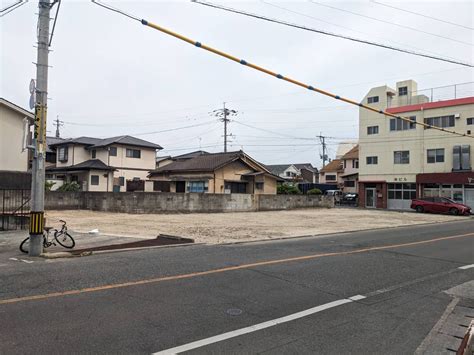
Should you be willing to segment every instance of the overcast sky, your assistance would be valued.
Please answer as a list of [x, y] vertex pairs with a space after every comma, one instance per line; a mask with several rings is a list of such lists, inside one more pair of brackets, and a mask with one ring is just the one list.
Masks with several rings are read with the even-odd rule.
[[[330, 156], [334, 156], [337, 142], [358, 137], [358, 109], [247, 68], [180, 41], [86, 1], [65, 0], [61, 6], [50, 54], [48, 129], [54, 136], [52, 120], [59, 116], [65, 123], [61, 130], [62, 137], [92, 136], [105, 137], [128, 134], [160, 144], [165, 148], [159, 155], [176, 155], [201, 148], [213, 152], [222, 151], [223, 124], [208, 113], [224, 105], [239, 112], [228, 127], [234, 136], [229, 150], [243, 149], [257, 160], [269, 164], [310, 162], [320, 167], [318, 141], [289, 138], [312, 138], [320, 133], [334, 138], [328, 139]], [[396, 52], [287, 27], [210, 8], [187, 1], [125, 1], [112, 3], [128, 12], [254, 63], [310, 84], [359, 101], [371, 87], [386, 85], [394, 87], [397, 80], [415, 79], [420, 89], [474, 81], [474, 71], [470, 68]], [[305, 1], [276, 2], [270, 1], [224, 2], [228, 6], [308, 26], [411, 49], [415, 48], [468, 62], [474, 62], [473, 46], [349, 14]], [[36, 47], [37, 1], [30, 2], [0, 19], [1, 41], [0, 96], [27, 109], [29, 100], [28, 83], [35, 75]], [[338, 2], [332, 1], [327, 4], [469, 43], [474, 43], [474, 31], [400, 11], [367, 1]], [[386, 3], [474, 28], [473, 1], [386, 1]], [[472, 84], [460, 87], [461, 95], [474, 95]], [[2, 8], [15, 0], [0, 0]], [[194, 126], [162, 133], [151, 132]], [[439, 95], [450, 95], [446, 90]], [[257, 130], [246, 125], [270, 131]]]

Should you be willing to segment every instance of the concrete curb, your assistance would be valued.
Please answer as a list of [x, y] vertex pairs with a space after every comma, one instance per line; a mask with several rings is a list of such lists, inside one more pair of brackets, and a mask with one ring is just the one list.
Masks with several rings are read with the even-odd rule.
[[202, 243], [192, 243], [174, 244], [157, 246], [153, 246], [132, 248], [127, 248], [107, 250], [93, 251], [85, 251], [79, 254], [75, 254], [72, 252], [66, 252], [44, 253], [40, 256], [47, 259], [70, 258], [77, 257], [89, 256], [97, 254], [103, 254], [121, 252], [133, 251], [150, 249], [179, 247], [199, 245], [206, 245], [207, 243], [200, 242]]
[[[421, 226], [425, 226], [441, 224], [450, 223], [463, 222], [463, 220], [454, 220], [452, 221], [432, 222], [428, 222], [417, 224], [397, 226], [390, 227], [372, 228], [367, 229], [351, 230], [339, 232], [326, 233], [322, 234], [317, 234], [297, 236], [293, 236], [279, 237], [267, 239], [260, 239], [244, 241], [240, 241], [220, 243], [207, 243], [210, 245], [228, 245], [252, 243], [269, 242], [274, 241], [295, 239], [310, 238], [322, 238], [331, 237], [337, 235], [341, 235], [359, 232], [376, 231], [381, 231], [394, 229], [399, 228], [405, 228]], [[474, 219], [474, 217], [467, 217], [471, 219]]]

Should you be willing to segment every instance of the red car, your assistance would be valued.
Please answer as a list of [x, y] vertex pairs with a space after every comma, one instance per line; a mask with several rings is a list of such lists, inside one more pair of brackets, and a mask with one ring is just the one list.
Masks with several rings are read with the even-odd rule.
[[466, 205], [458, 203], [450, 199], [441, 197], [424, 197], [426, 198], [413, 199], [410, 207], [420, 213], [426, 212], [441, 213], [449, 213], [455, 215], [469, 215], [471, 212], [471, 208]]

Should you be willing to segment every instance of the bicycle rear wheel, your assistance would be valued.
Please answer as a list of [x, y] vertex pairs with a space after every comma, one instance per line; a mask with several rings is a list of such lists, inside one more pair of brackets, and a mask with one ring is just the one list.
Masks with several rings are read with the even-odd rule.
[[25, 253], [29, 253], [30, 238], [28, 237], [24, 240], [23, 240], [19, 247], [21, 252]]
[[71, 249], [74, 248], [75, 244], [75, 242], [71, 235], [70, 235], [66, 232], [58, 232], [54, 234], [54, 236], [55, 240], [62, 246], [65, 248]]

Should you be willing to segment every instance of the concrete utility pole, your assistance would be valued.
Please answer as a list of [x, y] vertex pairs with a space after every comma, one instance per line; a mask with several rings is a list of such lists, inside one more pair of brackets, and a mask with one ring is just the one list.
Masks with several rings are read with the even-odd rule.
[[326, 137], [321, 134], [323, 133], [320, 133], [320, 135], [315, 137], [319, 138], [321, 143], [323, 152], [322, 153], [320, 156], [323, 162], [323, 168], [324, 168], [328, 159], [327, 150], [327, 148], [325, 140]]
[[30, 237], [29, 256], [38, 256], [42, 253], [43, 248], [44, 210], [45, 168], [46, 136], [47, 98], [48, 80], [49, 31], [50, 11], [53, 4], [48, 0], [39, 0], [39, 5], [38, 27], [37, 36], [38, 40], [37, 47], [37, 61], [35, 118], [34, 123], [34, 152], [32, 166], [32, 184], [31, 193], [30, 224], [29, 233]]
[[228, 109], [225, 107], [225, 101], [223, 104], [223, 109], [220, 109], [212, 111], [211, 114], [217, 117], [219, 117], [220, 121], [224, 123], [224, 152], [227, 152], [228, 137], [232, 136], [232, 134], [228, 134], [227, 131], [227, 125], [230, 121], [231, 120], [227, 117], [230, 116], [235, 116], [237, 115], [237, 111]]
[[56, 126], [56, 131], [55, 136], [56, 138], [60, 138], [60, 134], [59, 127], [64, 125], [64, 122], [59, 120], [59, 115], [58, 115], [56, 120], [55, 121], [54, 125]]

